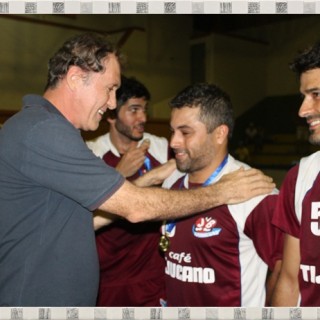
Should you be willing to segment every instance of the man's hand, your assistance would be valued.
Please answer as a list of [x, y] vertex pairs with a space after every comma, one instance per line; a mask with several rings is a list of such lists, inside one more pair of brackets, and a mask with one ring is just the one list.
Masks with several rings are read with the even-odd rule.
[[120, 161], [116, 167], [116, 170], [121, 173], [124, 177], [129, 177], [136, 173], [141, 167], [143, 164], [145, 159], [145, 155], [150, 145], [150, 141], [149, 139], [145, 139], [141, 144], [139, 147], [130, 147], [127, 151], [122, 157]]
[[165, 179], [171, 175], [176, 168], [176, 163], [175, 159], [171, 159], [167, 162], [149, 171], [145, 174], [136, 179], [133, 183], [137, 186], [141, 187], [145, 187], [149, 186], [158, 185], [162, 184]]
[[255, 169], [251, 169], [245, 170], [244, 168], [240, 168], [240, 169], [225, 175], [216, 183], [223, 194], [225, 198], [224, 204], [234, 204], [242, 202], [250, 199], [256, 196], [267, 194], [271, 192], [276, 186], [272, 178], [265, 175], [259, 170]]

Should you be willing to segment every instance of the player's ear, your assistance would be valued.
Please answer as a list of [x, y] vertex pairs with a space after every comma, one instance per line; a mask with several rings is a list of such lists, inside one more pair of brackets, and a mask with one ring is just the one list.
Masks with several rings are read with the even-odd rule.
[[224, 143], [228, 138], [229, 130], [228, 126], [223, 124], [219, 126], [213, 131], [215, 131], [216, 141], [220, 144]]

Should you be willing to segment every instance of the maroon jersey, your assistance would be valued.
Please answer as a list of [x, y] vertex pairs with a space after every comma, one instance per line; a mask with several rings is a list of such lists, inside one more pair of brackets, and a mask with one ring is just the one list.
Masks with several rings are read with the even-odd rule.
[[[281, 238], [281, 233], [270, 224], [277, 196], [275, 190], [275, 194], [255, 198], [240, 204], [227, 206], [225, 205], [201, 212], [197, 215], [182, 219], [172, 223], [168, 222], [165, 228], [170, 242], [169, 247], [165, 255], [166, 261], [166, 272], [167, 306], [229, 306], [262, 307], [265, 303], [265, 284], [268, 267], [272, 270], [276, 260], [280, 259], [279, 254], [282, 250], [282, 241], [277, 241], [277, 237]], [[227, 163], [216, 180], [224, 174], [238, 169], [242, 164], [229, 156]], [[186, 178], [181, 178], [171, 187], [175, 189], [200, 187], [201, 185], [189, 184]]]
[[320, 245], [320, 178], [319, 174], [320, 168], [320, 152], [316, 152], [310, 156], [301, 159], [300, 163], [291, 169], [288, 173], [282, 185], [277, 206], [274, 214], [273, 223], [287, 234], [300, 239], [300, 254], [301, 258], [299, 275], [300, 297], [301, 298], [300, 305], [305, 307], [320, 306], [320, 261], [318, 249]]
[[[120, 219], [97, 232], [96, 237], [96, 241], [100, 264], [100, 285], [97, 306], [161, 306], [161, 300], [165, 299], [164, 276], [164, 259], [158, 248], [160, 233], [161, 222], [146, 222], [133, 224], [124, 219]], [[151, 142], [147, 157], [150, 161], [148, 169], [144, 165], [141, 170], [147, 170], [167, 161], [168, 157], [168, 143], [166, 139], [158, 137], [145, 133], [143, 139], [148, 138]], [[120, 156], [110, 140], [109, 134], [99, 137], [97, 141], [87, 143], [89, 147], [109, 165], [115, 167], [121, 159]], [[139, 171], [129, 179], [132, 180], [136, 179], [139, 175]]]

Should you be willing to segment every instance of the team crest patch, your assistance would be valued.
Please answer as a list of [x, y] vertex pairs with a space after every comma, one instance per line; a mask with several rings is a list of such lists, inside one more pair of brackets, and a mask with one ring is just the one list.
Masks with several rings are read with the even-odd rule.
[[205, 238], [218, 235], [221, 231], [221, 228], [215, 228], [217, 221], [214, 219], [210, 217], [201, 217], [203, 218], [198, 218], [193, 226], [193, 230], [192, 230], [195, 237], [201, 238]]

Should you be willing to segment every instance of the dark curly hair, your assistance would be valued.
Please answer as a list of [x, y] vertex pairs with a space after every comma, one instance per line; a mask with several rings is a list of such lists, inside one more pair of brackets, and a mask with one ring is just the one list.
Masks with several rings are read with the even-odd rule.
[[294, 72], [300, 77], [302, 73], [312, 69], [320, 68], [320, 42], [317, 42], [312, 46], [301, 52], [296, 56], [292, 63], [289, 64], [290, 69]]
[[112, 119], [116, 119], [119, 111], [122, 105], [124, 105], [129, 99], [134, 98], [145, 98], [146, 101], [150, 101], [151, 97], [150, 93], [146, 87], [141, 82], [137, 80], [133, 77], [127, 77], [123, 75], [121, 77], [121, 84], [120, 88], [116, 91], [117, 107], [116, 109], [112, 110], [108, 109], [107, 112], [107, 117], [108, 117]]
[[170, 109], [188, 107], [192, 108], [196, 107], [200, 107], [200, 111], [199, 120], [206, 125], [207, 131], [209, 133], [219, 126], [223, 124], [227, 125], [229, 129], [229, 139], [231, 138], [234, 126], [233, 107], [229, 95], [215, 85], [206, 83], [199, 83], [188, 86], [179, 93], [169, 102]]

